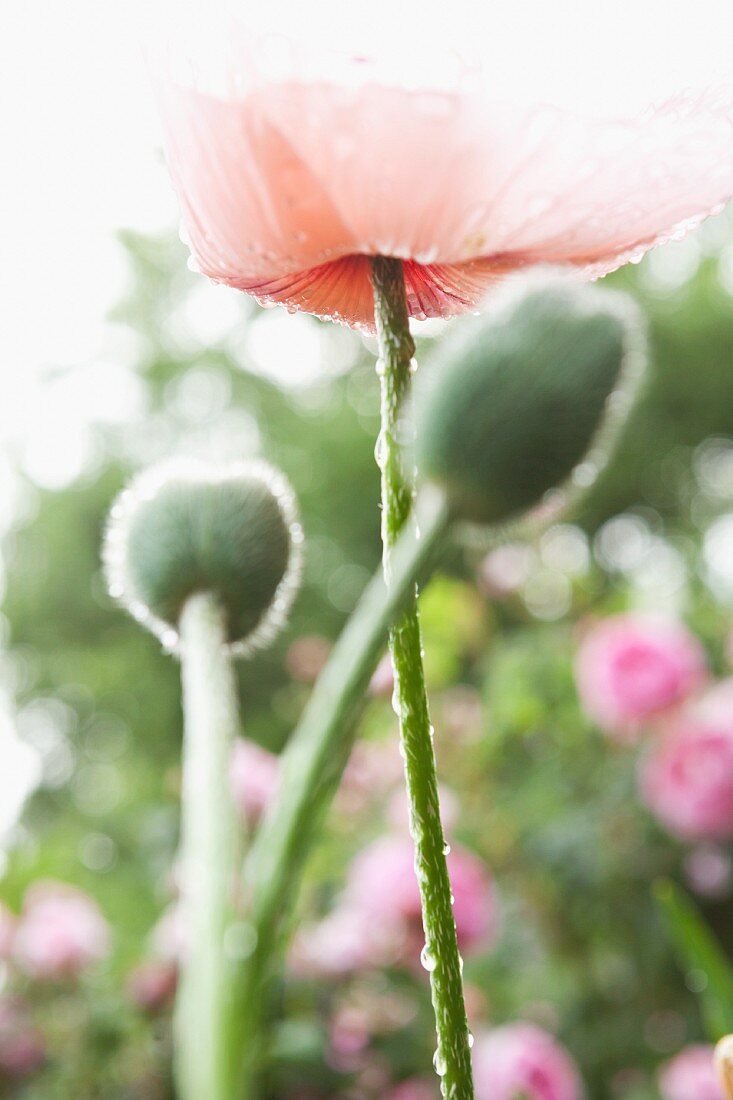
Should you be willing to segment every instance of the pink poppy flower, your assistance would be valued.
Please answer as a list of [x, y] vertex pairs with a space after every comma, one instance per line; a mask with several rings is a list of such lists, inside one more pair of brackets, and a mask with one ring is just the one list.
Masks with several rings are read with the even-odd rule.
[[625, 613], [603, 620], [588, 631], [580, 645], [575, 664], [576, 681], [581, 702], [587, 714], [608, 732], [623, 736], [633, 732], [641, 723], [662, 713], [680, 702], [704, 681], [706, 670], [705, 654], [698, 640], [680, 624]]
[[652, 747], [640, 763], [639, 780], [641, 795], [649, 808], [671, 834], [685, 840], [722, 840], [733, 836], [733, 722], [720, 722], [691, 712], [682, 716]]
[[63, 883], [48, 881], [35, 884], [26, 893], [23, 910], [13, 942], [14, 958], [21, 968], [38, 980], [61, 980], [75, 977], [90, 966], [106, 957], [110, 949], [110, 935], [109, 928], [96, 903], [80, 890]]
[[251, 824], [256, 823], [259, 819], [274, 795], [279, 782], [279, 761], [277, 756], [250, 741], [239, 737], [234, 746], [230, 768], [230, 781], [233, 798], [243, 820]]
[[476, 1096], [477, 1100], [513, 1100], [520, 1096], [533, 1100], [581, 1100], [583, 1089], [578, 1069], [567, 1051], [550, 1035], [534, 1024], [518, 1022], [497, 1028], [485, 1034], [476, 1036], [473, 1058]]
[[374, 327], [369, 258], [381, 253], [403, 259], [410, 313], [416, 317], [451, 317], [476, 307], [490, 286], [508, 273], [535, 264], [564, 265], [593, 278], [637, 258], [656, 243], [678, 235], [721, 206], [733, 192], [733, 126], [727, 104], [708, 94], [681, 96], [632, 116], [605, 117], [507, 98], [488, 79], [448, 86], [423, 72], [419, 83], [393, 79], [378, 58], [352, 57], [337, 69], [285, 64], [279, 74], [262, 73], [257, 35], [245, 41], [234, 30], [214, 81], [182, 84], [170, 79], [160, 88], [166, 152], [194, 262], [211, 279], [248, 292], [262, 303], [277, 303], [370, 330]]
[[724, 1092], [718, 1080], [714, 1062], [714, 1047], [703, 1044], [687, 1046], [662, 1068], [659, 1075], [660, 1090], [663, 1100], [725, 1100]]

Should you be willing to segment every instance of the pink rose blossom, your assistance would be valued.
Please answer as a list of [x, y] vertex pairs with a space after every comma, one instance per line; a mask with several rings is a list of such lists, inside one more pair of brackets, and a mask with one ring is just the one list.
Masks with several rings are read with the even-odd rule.
[[659, 1084], [662, 1100], [726, 1100], [718, 1080], [714, 1062], [714, 1047], [702, 1044], [687, 1046], [675, 1057], [663, 1066], [659, 1074]]
[[234, 747], [230, 770], [230, 778], [232, 794], [242, 818], [250, 824], [257, 822], [276, 792], [279, 781], [279, 762], [278, 757], [250, 741], [238, 738]]
[[379, 925], [362, 911], [348, 904], [340, 903], [321, 922], [301, 926], [295, 936], [289, 955], [289, 969], [296, 976], [306, 978], [328, 977], [334, 978], [393, 961], [398, 953], [402, 939], [389, 927]]
[[58, 980], [72, 978], [90, 966], [106, 957], [110, 949], [110, 934], [108, 926], [95, 902], [81, 891], [66, 884], [49, 881], [33, 885], [26, 893], [23, 910], [13, 944], [14, 957], [20, 967], [33, 977], [40, 980]]
[[369, 258], [381, 253], [403, 259], [411, 315], [449, 317], [474, 308], [493, 284], [508, 273], [533, 264], [561, 264], [595, 278], [695, 224], [733, 194], [733, 127], [726, 103], [708, 94], [680, 96], [630, 117], [587, 115], [581, 102], [575, 111], [507, 95], [485, 76], [447, 88], [434, 77], [407, 84], [380, 67], [380, 58], [349, 57], [333, 71], [302, 73], [295, 63], [274, 76], [258, 66], [262, 46], [254, 32], [246, 42], [238, 27], [227, 29], [226, 60], [194, 83], [166, 82], [161, 89], [167, 159], [180, 202], [185, 231], [197, 266], [210, 278], [250, 293], [262, 303], [276, 302], [369, 329], [374, 326]]
[[695, 713], [705, 718], [733, 725], [733, 677], [728, 677], [717, 682], [708, 688], [702, 696], [695, 701]]
[[705, 654], [700, 644], [681, 624], [626, 614], [606, 619], [590, 629], [581, 642], [576, 659], [576, 681], [581, 702], [587, 714], [604, 729], [614, 734], [627, 734], [645, 721], [661, 714], [682, 701], [703, 682], [706, 674]]
[[684, 862], [685, 877], [689, 886], [694, 892], [703, 897], [719, 899], [729, 895], [733, 871], [729, 854], [719, 846], [711, 844], [699, 844], [689, 851]]
[[171, 960], [150, 959], [136, 965], [128, 976], [126, 984], [127, 995], [136, 1006], [146, 1012], [157, 1013], [167, 1008], [171, 1003], [177, 986], [178, 968]]
[[329, 1048], [327, 1052], [327, 1058], [330, 1065], [341, 1072], [354, 1072], [364, 1064], [364, 1055], [371, 1041], [370, 1021], [368, 1015], [357, 1006], [343, 1005], [337, 1009], [331, 1022], [329, 1034]]
[[352, 814], [361, 812], [377, 799], [385, 796], [402, 783], [403, 765], [396, 738], [391, 737], [386, 739], [357, 741], [351, 752], [336, 799], [337, 808], [343, 813]]
[[733, 721], [725, 725], [691, 712], [679, 717], [676, 722], [652, 747], [640, 763], [639, 780], [641, 795], [649, 808], [671, 834], [685, 840], [721, 840], [733, 836]]
[[[414, 852], [411, 840], [394, 834], [375, 840], [358, 855], [351, 865], [344, 897], [346, 903], [386, 927], [400, 928], [413, 934], [414, 939], [422, 941], [421, 909], [419, 893], [414, 871]], [[484, 949], [493, 943], [498, 933], [498, 908], [493, 881], [484, 864], [474, 854], [457, 846], [447, 858], [454, 898], [454, 913], [459, 944], [464, 951]]]
[[476, 1100], [515, 1100], [520, 1096], [533, 1100], [581, 1100], [583, 1089], [578, 1069], [567, 1051], [550, 1035], [537, 1026], [529, 1023], [519, 1022], [503, 1026], [476, 1037], [473, 1054]]
[[42, 1034], [32, 1023], [27, 1008], [18, 999], [5, 996], [0, 999], [0, 1076], [15, 1078], [23, 1078], [40, 1068], [45, 1059], [45, 1044]]
[[[343, 895], [331, 913], [316, 924], [302, 927], [296, 936], [290, 956], [291, 972], [301, 976], [340, 976], [358, 970], [418, 961], [424, 942], [419, 893], [414, 871], [414, 855], [411, 841], [401, 836], [388, 835], [374, 842], [361, 852], [352, 863]], [[458, 940], [462, 951], [477, 951], [490, 947], [498, 936], [499, 916], [493, 880], [479, 859], [465, 849], [457, 848], [448, 856]]]

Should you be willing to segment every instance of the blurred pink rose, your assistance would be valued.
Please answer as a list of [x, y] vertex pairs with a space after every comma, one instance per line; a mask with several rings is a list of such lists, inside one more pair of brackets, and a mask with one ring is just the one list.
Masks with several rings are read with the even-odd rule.
[[702, 843], [697, 845], [687, 853], [684, 862], [684, 869], [687, 882], [691, 889], [700, 896], [719, 899], [729, 895], [733, 873], [730, 855], [722, 848], [714, 844]]
[[567, 1051], [550, 1035], [534, 1024], [518, 1022], [500, 1027], [476, 1037], [473, 1053], [476, 1100], [516, 1100], [520, 1096], [529, 1100], [581, 1100], [583, 1089], [578, 1069]]
[[695, 700], [694, 707], [695, 713], [707, 719], [726, 724], [733, 725], [733, 677], [727, 677], [712, 684], [700, 697]]
[[659, 1074], [659, 1084], [662, 1100], [726, 1100], [722, 1088], [718, 1081], [714, 1063], [714, 1047], [702, 1044], [687, 1046], [675, 1057], [663, 1066]]
[[[344, 897], [348, 905], [367, 915], [382, 926], [402, 929], [409, 934], [409, 940], [422, 942], [421, 905], [414, 869], [414, 854], [411, 839], [396, 835], [388, 835], [373, 842], [357, 855], [350, 868]], [[454, 913], [459, 944], [464, 951], [478, 950], [491, 946], [498, 933], [498, 905], [493, 881], [485, 865], [474, 855], [465, 849], [456, 847], [447, 858], [454, 898]]]
[[13, 942], [13, 955], [19, 966], [32, 977], [41, 980], [60, 980], [74, 977], [91, 965], [106, 957], [110, 949], [110, 935], [109, 928], [96, 903], [82, 891], [63, 883], [44, 881], [31, 886], [25, 894], [23, 910]]
[[22, 1078], [38, 1070], [45, 1060], [45, 1044], [42, 1034], [32, 1023], [27, 1009], [22, 1002], [15, 998], [4, 996], [0, 998], [0, 1075], [12, 1078]]
[[352, 749], [336, 799], [337, 808], [343, 813], [353, 814], [358, 813], [402, 783], [403, 765], [396, 736], [379, 740], [358, 740]]
[[326, 1057], [330, 1066], [342, 1072], [353, 1072], [363, 1066], [365, 1053], [371, 1042], [371, 1029], [369, 1015], [357, 1006], [347, 1004], [338, 1007], [331, 1021], [329, 1033], [329, 1044]]
[[131, 970], [126, 980], [126, 992], [131, 1001], [139, 1008], [146, 1012], [155, 1013], [165, 1010], [172, 1002], [177, 985], [178, 969], [173, 961], [162, 959], [150, 959], [140, 963]]
[[706, 672], [705, 654], [698, 640], [679, 623], [646, 618], [637, 615], [626, 614], [607, 619], [590, 629], [581, 642], [576, 659], [576, 681], [581, 702], [587, 714], [604, 729], [613, 734], [627, 735], [645, 721], [663, 713], [682, 701], [705, 680]]
[[691, 712], [679, 716], [674, 725], [653, 744], [639, 765], [639, 784], [642, 797], [648, 807], [670, 833], [683, 840], [721, 840], [733, 836], [733, 722], [722, 725]]
[[379, 925], [360, 909], [342, 902], [335, 907], [324, 919], [316, 923], [302, 925], [296, 933], [289, 955], [289, 970], [298, 977], [339, 977], [358, 970], [382, 965], [393, 960], [401, 944], [401, 937], [396, 937], [394, 929]]
[[[301, 927], [295, 938], [289, 960], [291, 971], [300, 976], [339, 976], [358, 970], [396, 964], [417, 962], [424, 943], [419, 892], [415, 877], [412, 841], [404, 837], [389, 835], [374, 842], [356, 856], [349, 870], [345, 890], [335, 908], [321, 922]], [[499, 915], [493, 880], [481, 861], [466, 849], [458, 848], [451, 853], [448, 860], [455, 905], [454, 910], [459, 945], [463, 951], [482, 950], [492, 945], [498, 933]]]
[[233, 750], [230, 771], [231, 790], [236, 805], [243, 819], [250, 824], [255, 824], [259, 819], [276, 792], [279, 781], [279, 760], [277, 756], [248, 740], [238, 737]]

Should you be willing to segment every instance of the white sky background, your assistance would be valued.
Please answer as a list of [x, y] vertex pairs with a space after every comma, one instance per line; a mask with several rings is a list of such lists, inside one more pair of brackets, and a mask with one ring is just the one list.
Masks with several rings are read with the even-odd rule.
[[[124, 256], [113, 234], [122, 226], [145, 232], [173, 227], [178, 213], [159, 150], [160, 132], [143, 49], [153, 23], [166, 38], [179, 33], [183, 2], [114, 4], [100, 0], [10, 0], [4, 7], [0, 33], [0, 126], [4, 163], [0, 177], [0, 444], [11, 437], [27, 446], [31, 470], [72, 469], [83, 421], [110, 390], [100, 362], [114, 366], [114, 346], [104, 317], [125, 286]], [[730, 0], [402, 0], [349, 3], [345, 0], [270, 0], [266, 3], [232, 4], [245, 18], [276, 32], [289, 31], [305, 44], [314, 39], [367, 55], [381, 49], [392, 63], [407, 56], [412, 70], [432, 71], [435, 56], [447, 46], [484, 65], [488, 85], [502, 98], [515, 94], [573, 105], [582, 110], [601, 108], [623, 110], [688, 86], [733, 80], [733, 5]], [[72, 389], [74, 408], [49, 400], [43, 376], [50, 367], [86, 366], [84, 385]], [[0, 532], [5, 501], [0, 450]]]

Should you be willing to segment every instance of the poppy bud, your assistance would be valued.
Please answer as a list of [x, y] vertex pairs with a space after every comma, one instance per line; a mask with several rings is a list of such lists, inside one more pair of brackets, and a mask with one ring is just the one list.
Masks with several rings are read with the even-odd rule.
[[225, 611], [228, 644], [233, 652], [244, 655], [269, 643], [283, 625], [299, 583], [302, 535], [293, 493], [282, 474], [263, 463], [237, 462], [221, 466], [188, 460], [156, 466], [140, 475], [120, 495], [112, 508], [105, 536], [103, 555], [109, 593], [171, 649], [177, 649], [179, 619], [185, 603], [195, 592], [213, 593]]
[[585, 488], [595, 477], [635, 389], [641, 361], [638, 319], [632, 302], [618, 293], [580, 284], [566, 276], [543, 272], [508, 290], [484, 315], [460, 327], [453, 342], [446, 343], [440, 363], [418, 378], [416, 391], [417, 459], [421, 475], [445, 489], [456, 518], [483, 524], [497, 524], [540, 503], [547, 492], [570, 480]]

